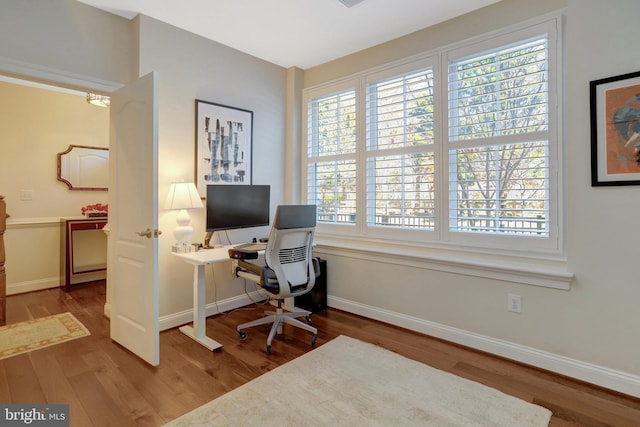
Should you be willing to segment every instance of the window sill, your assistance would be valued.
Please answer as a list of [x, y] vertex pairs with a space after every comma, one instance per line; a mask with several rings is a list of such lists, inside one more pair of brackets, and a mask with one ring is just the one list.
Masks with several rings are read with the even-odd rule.
[[521, 254], [515, 255], [506, 253], [476, 252], [459, 248], [421, 246], [376, 240], [348, 238], [315, 234], [315, 249], [316, 253], [363, 259], [382, 263], [393, 264], [466, 275], [563, 290], [569, 290], [574, 276], [568, 269], [566, 258]]

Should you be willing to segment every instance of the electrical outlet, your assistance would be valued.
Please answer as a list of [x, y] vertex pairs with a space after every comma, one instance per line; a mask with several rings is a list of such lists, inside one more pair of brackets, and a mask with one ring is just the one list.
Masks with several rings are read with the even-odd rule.
[[522, 312], [522, 297], [521, 295], [513, 294], [508, 294], [507, 303], [507, 310], [511, 312], [520, 313]]
[[33, 190], [20, 190], [20, 200], [23, 201], [32, 201], [33, 199]]

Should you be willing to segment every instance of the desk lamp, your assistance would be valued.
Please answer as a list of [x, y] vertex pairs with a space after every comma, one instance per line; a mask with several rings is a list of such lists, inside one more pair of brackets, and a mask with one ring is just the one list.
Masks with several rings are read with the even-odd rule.
[[177, 243], [172, 246], [172, 252], [191, 252], [191, 246], [190, 242], [194, 232], [190, 224], [191, 219], [187, 211], [189, 209], [203, 208], [203, 204], [195, 186], [192, 182], [180, 182], [170, 184], [169, 192], [165, 204], [165, 209], [170, 210], [179, 210], [176, 220], [178, 225], [174, 228], [173, 233]]

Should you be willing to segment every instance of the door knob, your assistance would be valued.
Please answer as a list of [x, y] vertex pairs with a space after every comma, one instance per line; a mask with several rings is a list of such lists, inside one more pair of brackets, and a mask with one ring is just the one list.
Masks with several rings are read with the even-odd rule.
[[151, 238], [152, 236], [157, 238], [158, 236], [162, 234], [162, 231], [157, 229], [152, 231], [152, 230], [148, 228], [144, 231], [138, 232], [135, 233], [141, 237], [144, 237]]
[[139, 236], [144, 237], [151, 238], [152, 232], [148, 227], [146, 230], [141, 232], [137, 232], [137, 233]]

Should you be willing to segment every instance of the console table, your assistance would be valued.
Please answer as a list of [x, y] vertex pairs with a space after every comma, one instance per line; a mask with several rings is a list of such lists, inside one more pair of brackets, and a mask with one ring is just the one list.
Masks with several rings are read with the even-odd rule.
[[[67, 293], [74, 284], [106, 278], [106, 235], [102, 230], [108, 221], [106, 217], [91, 217], [87, 218], [61, 218], [61, 273], [62, 281], [61, 286]], [[82, 247], [88, 244], [94, 244], [93, 248]], [[90, 233], [100, 233], [99, 237]]]

